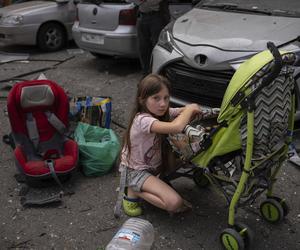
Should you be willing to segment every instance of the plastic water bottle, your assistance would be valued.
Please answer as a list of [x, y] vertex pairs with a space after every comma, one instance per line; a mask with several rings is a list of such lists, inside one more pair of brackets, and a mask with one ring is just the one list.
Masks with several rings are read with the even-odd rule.
[[106, 247], [105, 250], [150, 250], [154, 240], [154, 229], [152, 225], [149, 221], [143, 219], [137, 218], [130, 218], [125, 222]]

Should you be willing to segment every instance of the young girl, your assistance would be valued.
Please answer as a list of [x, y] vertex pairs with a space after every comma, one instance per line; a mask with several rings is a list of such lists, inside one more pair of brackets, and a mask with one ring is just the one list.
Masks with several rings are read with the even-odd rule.
[[[169, 108], [169, 98], [170, 84], [166, 78], [155, 74], [150, 74], [139, 83], [137, 93], [134, 110], [124, 137], [124, 142], [121, 156], [120, 171], [126, 171], [126, 179], [127, 193], [123, 199], [123, 208], [125, 213], [130, 216], [137, 216], [141, 214], [142, 210], [139, 202], [140, 198], [145, 200], [153, 205], [172, 213], [184, 211], [187, 207], [188, 203], [182, 199], [180, 195], [171, 187], [160, 179], [158, 177], [166, 163], [164, 159], [166, 155], [165, 149], [162, 145], [163, 141], [163, 135], [171, 133], [178, 133], [182, 131], [194, 115], [202, 113], [199, 106], [195, 104], [191, 104], [181, 108]], [[170, 118], [175, 118], [171, 122]]]

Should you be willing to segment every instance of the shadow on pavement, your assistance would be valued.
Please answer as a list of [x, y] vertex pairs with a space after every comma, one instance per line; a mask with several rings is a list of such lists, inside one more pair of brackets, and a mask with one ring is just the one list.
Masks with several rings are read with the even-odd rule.
[[[0, 51], [11, 53], [28, 53], [32, 55], [40, 54], [46, 52], [41, 51], [38, 46], [24, 45], [12, 45], [10, 46], [0, 46]], [[63, 50], [68, 49], [78, 48], [74, 41], [70, 41], [65, 49], [64, 47]], [[51, 53], [50, 51], [49, 53]]]
[[97, 62], [97, 67], [98, 71], [103, 73], [103, 72], [107, 74], [113, 74], [119, 76], [124, 76], [138, 72], [141, 70], [140, 63], [138, 59], [136, 58], [126, 58], [114, 57], [103, 55], [97, 55], [95, 58], [96, 64]]

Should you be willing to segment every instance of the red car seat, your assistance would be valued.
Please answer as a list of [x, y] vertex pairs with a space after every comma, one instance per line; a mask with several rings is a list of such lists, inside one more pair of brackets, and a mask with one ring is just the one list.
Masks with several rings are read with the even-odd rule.
[[17, 167], [26, 177], [36, 179], [41, 178], [54, 177], [56, 181], [57, 178], [70, 172], [75, 169], [78, 158], [78, 146], [76, 142], [67, 138], [64, 134], [68, 126], [68, 121], [69, 105], [67, 96], [62, 88], [55, 83], [49, 80], [31, 80], [18, 83], [12, 88], [8, 96], [7, 103], [10, 124], [15, 145], [16, 145], [14, 152]]

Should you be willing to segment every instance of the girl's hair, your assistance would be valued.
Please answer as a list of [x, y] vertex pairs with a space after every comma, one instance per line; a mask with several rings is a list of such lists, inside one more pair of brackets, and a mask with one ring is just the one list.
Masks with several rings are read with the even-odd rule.
[[129, 159], [131, 151], [130, 132], [131, 127], [134, 119], [137, 113], [141, 113], [144, 112], [149, 113], [161, 121], [169, 121], [169, 112], [167, 111], [163, 116], [159, 117], [156, 116], [149, 111], [146, 106], [146, 102], [147, 98], [160, 92], [164, 86], [166, 87], [170, 93], [170, 83], [167, 78], [157, 74], [149, 74], [139, 82], [133, 110], [131, 116], [129, 120], [129, 124], [127, 129], [125, 132], [123, 140], [123, 150], [126, 148], [128, 152], [127, 156]]

